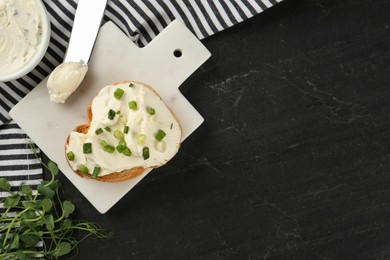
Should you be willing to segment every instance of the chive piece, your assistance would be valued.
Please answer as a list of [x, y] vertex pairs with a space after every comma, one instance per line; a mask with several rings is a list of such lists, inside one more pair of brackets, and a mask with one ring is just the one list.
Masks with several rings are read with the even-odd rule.
[[141, 146], [142, 145], [145, 143], [146, 139], [146, 135], [142, 134], [140, 134], [139, 136], [138, 134], [137, 140], [137, 144]]
[[105, 128], [106, 131], [111, 132], [111, 128], [107, 126]]
[[120, 115], [120, 119], [119, 119], [121, 123], [125, 125], [127, 123], [127, 119], [125, 117], [121, 116]]
[[114, 137], [118, 139], [124, 138], [123, 137], [124, 135], [123, 134], [120, 130], [115, 130], [114, 133]]
[[74, 161], [75, 157], [74, 153], [71, 151], [70, 150], [67, 154], [67, 157], [69, 161]]
[[146, 110], [150, 115], [154, 115], [155, 113], [155, 109], [151, 107], [147, 106], [146, 109]]
[[146, 160], [150, 157], [149, 148], [147, 147], [143, 147], [142, 154], [144, 160]]
[[126, 134], [128, 133], [129, 129], [129, 127], [128, 126], [124, 126], [124, 128], [123, 133]]
[[126, 156], [131, 156], [131, 154], [132, 154], [130, 149], [127, 147], [126, 148], [122, 150], [122, 154], [124, 154]]
[[131, 83], [130, 82], [129, 87], [134, 87], [134, 85], [135, 84]]
[[159, 129], [155, 136], [155, 137], [158, 141], [162, 141], [163, 139], [166, 135], [166, 134], [163, 130]]
[[103, 133], [103, 132], [102, 128], [100, 128], [95, 131], [96, 135], [99, 135]]
[[137, 109], [137, 105], [136, 101], [132, 100], [134, 101], [130, 101], [128, 104], [129, 108], [132, 110], [136, 110]]
[[121, 99], [122, 95], [123, 97], [124, 91], [124, 90], [120, 88], [117, 88], [114, 93], [114, 97], [118, 100]]
[[173, 127], [173, 123], [170, 124], [170, 129], [174, 128]]
[[120, 140], [116, 148], [119, 153], [122, 153], [123, 152], [126, 147], [127, 149], [127, 145], [124, 139], [123, 138], [121, 139]]
[[119, 115], [121, 111], [119, 109], [117, 112], [116, 110], [116, 114], [118, 114]]
[[104, 151], [112, 154], [115, 150], [115, 148], [113, 146], [109, 145], [105, 145], [103, 148]]
[[110, 109], [108, 113], [108, 118], [111, 120], [113, 120], [116, 114], [116, 112], [114, 110]]
[[96, 179], [101, 169], [102, 168], [97, 166], [95, 168], [94, 166], [93, 174], [92, 172], [91, 178]]
[[107, 145], [107, 142], [104, 140], [103, 139], [100, 143], [101, 146], [103, 147]]
[[84, 143], [83, 146], [83, 153], [86, 154], [92, 153], [92, 143]]
[[79, 171], [83, 173], [88, 173], [89, 171], [87, 167], [83, 165], [80, 165], [79, 167]]

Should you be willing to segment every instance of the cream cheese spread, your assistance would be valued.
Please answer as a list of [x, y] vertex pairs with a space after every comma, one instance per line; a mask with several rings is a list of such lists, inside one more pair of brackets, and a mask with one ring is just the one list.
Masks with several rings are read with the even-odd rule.
[[82, 62], [67, 62], [61, 64], [53, 70], [48, 79], [47, 84], [48, 92], [49, 90], [50, 100], [59, 103], [64, 103], [69, 96], [76, 90], [84, 78], [88, 70], [88, 66]]
[[95, 168], [99, 168], [99, 176], [103, 176], [113, 172], [119, 172], [139, 166], [146, 168], [164, 165], [169, 160], [177, 153], [181, 142], [181, 127], [175, 116], [155, 92], [142, 84], [134, 82], [125, 82], [104, 87], [94, 99], [91, 107], [93, 117], [87, 133], [71, 132], [66, 149], [69, 163], [73, 170], [87, 171], [92, 174]]
[[42, 39], [42, 19], [39, 4], [37, 0], [0, 0], [0, 75], [4, 75], [12, 73], [18, 70], [28, 63], [35, 55]]

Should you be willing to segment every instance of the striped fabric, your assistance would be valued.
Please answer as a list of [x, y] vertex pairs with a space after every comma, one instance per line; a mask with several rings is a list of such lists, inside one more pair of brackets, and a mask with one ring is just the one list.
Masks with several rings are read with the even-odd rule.
[[[108, 4], [103, 18], [104, 22], [111, 20], [133, 41], [141, 47], [147, 44], [174, 19], [180, 20], [200, 39], [207, 37], [245, 20], [264, 11], [282, 0], [154, 0], [110, 0]], [[0, 177], [7, 176], [12, 182], [13, 186], [18, 186], [22, 180], [27, 180], [32, 185], [42, 178], [42, 169], [28, 145], [29, 139], [10, 118], [8, 111], [41, 81], [58, 65], [62, 62], [70, 36], [75, 12], [78, 0], [63, 0], [59, 1], [43, 0], [50, 17], [52, 32], [49, 46], [45, 56], [37, 67], [29, 74], [19, 79], [8, 82], [0, 82]]]
[[[40, 163], [40, 152], [38, 148], [33, 152], [31, 148], [31, 141], [25, 133], [14, 123], [0, 125], [0, 177], [5, 177], [9, 180], [13, 190], [16, 190], [23, 183], [28, 184], [34, 188], [39, 184], [42, 179], [42, 167]], [[0, 198], [6, 196], [6, 194], [0, 192]]]

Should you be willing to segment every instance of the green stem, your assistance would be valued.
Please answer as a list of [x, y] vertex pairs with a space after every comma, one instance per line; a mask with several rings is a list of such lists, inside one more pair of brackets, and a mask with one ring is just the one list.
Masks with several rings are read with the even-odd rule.
[[[46, 255], [46, 253], [45, 252], [35, 251], [31, 251], [26, 250], [22, 251], [22, 253], [27, 254], [39, 254]], [[7, 252], [9, 253], [4, 253], [0, 254], [0, 259], [4, 259], [4, 257], [12, 256], [16, 256], [15, 253], [16, 252]]]
[[26, 209], [22, 211], [15, 216], [13, 220], [10, 224], [7, 229], [7, 231], [5, 235], [4, 240], [2, 245], [4, 246], [2, 247], [5, 247], [10, 231], [15, 222], [21, 215], [29, 210], [30, 210], [30, 208], [26, 208]]
[[0, 220], [4, 220], [2, 219], [7, 216], [8, 213], [11, 208], [7, 208], [6, 210], [1, 217]]
[[59, 218], [55, 220], [55, 224], [56, 223], [60, 221], [64, 218], [64, 211], [63, 204], [59, 196], [58, 191], [56, 194], [57, 199], [61, 209], [62, 215], [61, 213], [61, 217], [59, 217]]

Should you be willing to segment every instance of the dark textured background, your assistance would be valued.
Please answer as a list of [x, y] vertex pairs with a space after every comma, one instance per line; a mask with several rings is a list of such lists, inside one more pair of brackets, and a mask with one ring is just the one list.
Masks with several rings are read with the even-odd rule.
[[179, 153], [167, 166], [152, 172], [105, 215], [100, 215], [64, 176], [65, 198], [72, 200], [78, 208], [75, 218], [97, 221], [104, 228], [115, 233], [110, 241], [88, 241], [81, 245], [77, 259], [322, 259], [390, 259], [390, 0], [287, 0], [256, 17], [203, 41], [213, 55], [196, 73], [181, 86], [183, 94], [205, 118], [204, 124], [184, 142]]

